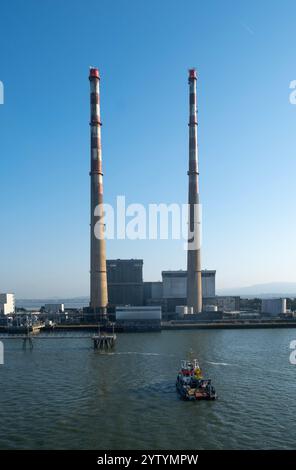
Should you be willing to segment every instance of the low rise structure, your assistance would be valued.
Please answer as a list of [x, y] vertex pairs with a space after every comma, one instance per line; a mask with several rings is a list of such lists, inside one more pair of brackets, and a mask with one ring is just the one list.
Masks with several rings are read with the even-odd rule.
[[261, 312], [264, 316], [264, 314], [273, 316], [277, 316], [286, 314], [287, 310], [286, 303], [286, 299], [284, 298], [273, 298], [269, 299], [262, 299]]
[[45, 304], [44, 309], [45, 312], [50, 314], [54, 314], [63, 313], [64, 311], [64, 304], [60, 303], [53, 303], [49, 304]]
[[116, 307], [116, 327], [125, 331], [161, 331], [161, 318], [162, 320], [161, 307], [159, 306], [133, 306], [129, 307]]
[[213, 297], [208, 297], [203, 299], [203, 304], [205, 311], [209, 307], [211, 307], [216, 306], [218, 311], [225, 312], [239, 311], [240, 309], [240, 297], [238, 296], [217, 296]]

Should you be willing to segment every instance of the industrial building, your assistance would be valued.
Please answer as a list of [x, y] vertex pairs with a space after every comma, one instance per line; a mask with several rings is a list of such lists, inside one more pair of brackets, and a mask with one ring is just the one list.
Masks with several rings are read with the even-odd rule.
[[261, 312], [263, 315], [267, 315], [274, 316], [284, 315], [287, 313], [286, 300], [285, 298], [273, 298], [269, 299], [262, 299]]
[[15, 313], [15, 295], [11, 293], [4, 293], [0, 294], [0, 314], [3, 315], [10, 315]]
[[198, 207], [200, 203], [199, 194], [199, 171], [197, 125], [197, 73], [195, 69], [190, 69], [188, 77], [189, 90], [189, 118], [188, 127], [189, 131], [188, 180], [188, 199], [189, 213], [188, 224], [189, 228], [187, 254], [187, 271], [162, 271], [162, 281], [154, 282], [143, 282], [143, 260], [127, 259], [106, 260], [106, 253], [104, 235], [103, 184], [101, 131], [100, 104], [100, 75], [98, 69], [92, 67], [89, 72], [90, 90], [90, 122], [91, 162], [90, 166], [91, 188], [91, 234], [90, 307], [84, 309], [85, 319], [92, 320], [99, 316], [105, 315], [107, 305], [110, 313], [114, 313], [116, 307], [116, 315], [126, 311], [117, 310], [117, 307], [135, 307], [133, 315], [138, 314], [143, 306], [152, 309], [161, 309], [164, 313], [176, 313], [176, 307], [187, 307], [187, 313], [200, 314], [204, 309], [212, 313], [217, 310], [221, 312], [239, 310], [239, 297], [216, 297], [215, 270], [201, 270], [200, 233], [200, 223]]
[[[166, 312], [175, 312], [175, 306], [186, 305], [187, 277], [187, 272], [183, 270], [175, 271], [162, 271], [162, 281], [152, 282], [143, 282], [143, 259], [115, 259], [113, 260], [107, 260], [107, 272], [109, 307], [119, 306], [162, 306], [162, 310]], [[215, 297], [215, 284], [216, 270], [202, 270], [202, 289], [206, 299]]]
[[[190, 69], [188, 78], [189, 90], [189, 148], [188, 171], [188, 182], [189, 228], [187, 256], [187, 271], [162, 272], [162, 283], [143, 283], [143, 260], [107, 260], [107, 277], [108, 303], [109, 307], [129, 305], [134, 306], [161, 306], [164, 311], [175, 312], [175, 306], [182, 304], [187, 305], [192, 312], [199, 314], [202, 310], [202, 298], [206, 296], [215, 296], [215, 271], [201, 271], [200, 244], [200, 221], [196, 209], [199, 205], [199, 180], [197, 130], [197, 100], [196, 91], [197, 73], [195, 69]], [[100, 137], [99, 78], [98, 69], [91, 69], [90, 75], [91, 87], [91, 99], [92, 153], [97, 165], [91, 172], [92, 177], [91, 182], [96, 201], [98, 189], [102, 199], [103, 190], [101, 185], [102, 179], [101, 164]], [[105, 246], [102, 239], [99, 244], [92, 239], [91, 252], [92, 267], [91, 272], [92, 286], [91, 291], [96, 299], [98, 280], [94, 275], [100, 260], [105, 261]], [[91, 306], [100, 308], [104, 305], [91, 300]], [[104, 281], [101, 277], [100, 289], [103, 289]], [[98, 181], [93, 179], [97, 173], [100, 177]], [[100, 272], [104, 272], [104, 267], [101, 262]], [[93, 198], [92, 200], [91, 210], [94, 211]]]
[[53, 303], [49, 304], [45, 304], [44, 306], [44, 310], [46, 313], [53, 314], [63, 313], [64, 311], [64, 304], [60, 303]]
[[122, 331], [161, 331], [161, 321], [162, 315], [160, 306], [146, 307], [148, 306], [138, 306], [136, 307], [116, 307], [116, 322], [117, 328], [122, 329]]
[[[111, 309], [117, 306], [161, 306], [163, 312], [170, 313], [176, 313], [176, 307], [186, 306], [187, 278], [187, 272], [184, 270], [168, 271], [162, 271], [162, 281], [148, 282], [143, 282], [143, 260], [131, 259], [117, 259], [115, 260], [107, 260], [108, 298]], [[240, 296], [216, 296], [216, 270], [202, 270], [203, 311], [210, 311], [231, 312], [240, 310]], [[194, 313], [190, 309], [188, 306], [187, 313]]]
[[107, 260], [107, 280], [108, 290], [109, 306], [124, 306], [128, 305], [135, 306], [142, 306], [144, 302], [143, 266], [143, 260], [131, 259], [117, 259], [115, 260]]
[[[186, 305], [187, 279], [187, 272], [183, 270], [177, 271], [162, 271], [162, 283], [149, 283], [153, 285], [149, 289], [149, 290], [144, 287], [144, 294], [150, 293], [151, 298], [144, 296], [145, 305], [154, 305], [160, 302], [161, 305], [164, 312], [175, 312], [177, 307]], [[203, 311], [217, 310], [221, 312], [240, 311], [240, 296], [216, 296], [216, 270], [202, 270], [201, 273], [202, 278], [203, 306]], [[158, 295], [162, 293], [161, 301], [159, 296], [152, 297], [154, 293]], [[192, 313], [189, 306], [186, 312]], [[157, 286], [162, 285], [162, 290], [163, 291]], [[155, 289], [151, 288], [155, 284]]]
[[144, 282], [144, 304], [147, 305], [162, 305], [163, 293], [163, 283], [160, 281], [154, 281], [150, 282]]
[[[182, 298], [186, 297], [187, 285], [187, 272], [183, 270], [177, 271], [162, 271], [163, 295], [164, 298]], [[216, 286], [215, 287], [216, 270], [204, 270], [201, 272], [202, 278], [202, 287], [203, 297], [211, 297], [215, 296]]]
[[[183, 270], [177, 271], [163, 271], [162, 274], [163, 296], [163, 310], [166, 312], [175, 312], [177, 306], [186, 305], [187, 279], [187, 271]], [[216, 292], [215, 280], [216, 274], [216, 270], [203, 270], [201, 272], [203, 300], [208, 297], [214, 297]]]
[[209, 307], [216, 306], [218, 311], [227, 312], [238, 312], [240, 309], [240, 297], [238, 296], [217, 296], [213, 297], [208, 297], [203, 299], [203, 304], [206, 311], [208, 311]]

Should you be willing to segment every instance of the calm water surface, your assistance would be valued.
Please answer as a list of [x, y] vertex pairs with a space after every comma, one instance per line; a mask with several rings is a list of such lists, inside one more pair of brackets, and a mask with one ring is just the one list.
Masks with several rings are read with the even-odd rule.
[[[0, 366], [0, 449], [7, 449], [257, 449], [296, 449], [296, 367], [289, 364], [289, 344], [296, 336], [296, 329], [267, 330], [165, 331], [161, 333], [119, 334], [115, 352], [103, 354], [93, 351], [90, 339], [35, 340], [34, 351], [23, 351], [19, 340], [5, 341], [5, 365]], [[212, 378], [220, 398], [215, 402], [182, 402], [175, 393], [175, 380], [180, 361], [191, 348], [195, 351], [206, 375]]]

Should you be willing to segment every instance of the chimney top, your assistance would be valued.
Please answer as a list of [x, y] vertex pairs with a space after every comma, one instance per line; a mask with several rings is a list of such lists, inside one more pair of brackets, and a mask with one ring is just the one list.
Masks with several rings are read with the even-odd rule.
[[99, 79], [100, 77], [98, 68], [92, 67], [90, 67], [89, 74], [89, 78], [97, 78]]
[[194, 69], [189, 69], [189, 79], [197, 79], [197, 74], [196, 69], [192, 68]]

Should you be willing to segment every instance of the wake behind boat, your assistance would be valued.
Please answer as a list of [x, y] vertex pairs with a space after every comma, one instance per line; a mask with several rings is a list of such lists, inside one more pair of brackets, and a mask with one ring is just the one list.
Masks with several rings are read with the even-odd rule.
[[181, 369], [177, 375], [176, 388], [180, 396], [185, 400], [215, 400], [217, 397], [216, 391], [212, 385], [210, 379], [204, 379], [197, 359], [191, 361], [187, 360], [181, 360]]

